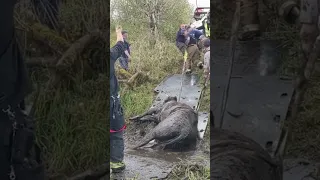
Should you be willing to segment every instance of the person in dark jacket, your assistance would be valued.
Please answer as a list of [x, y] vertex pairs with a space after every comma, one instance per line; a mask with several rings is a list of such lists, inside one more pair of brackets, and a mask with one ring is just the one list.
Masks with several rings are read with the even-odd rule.
[[123, 111], [122, 107], [120, 102], [119, 87], [118, 81], [115, 72], [115, 62], [126, 50], [122, 34], [122, 30], [121, 27], [117, 27], [116, 31], [117, 35], [117, 44], [110, 49], [110, 166], [111, 170], [115, 173], [123, 171], [125, 169], [125, 165], [123, 161], [124, 155], [124, 144], [123, 133], [126, 128]]
[[16, 3], [16, 0], [0, 0], [0, 22], [1, 26], [0, 31], [0, 180], [6, 180], [10, 179], [21, 180], [29, 179], [36, 180], [45, 180], [44, 167], [39, 157], [41, 152], [36, 150], [37, 154], [32, 152], [36, 149], [40, 150], [35, 143], [34, 121], [24, 111], [24, 99], [31, 91], [31, 84], [29, 80], [26, 67], [18, 45], [16, 39], [14, 25], [14, 7]]
[[186, 49], [186, 45], [185, 43], [186, 39], [184, 35], [185, 29], [185, 25], [183, 24], [181, 24], [176, 36], [176, 46], [182, 54], [183, 56], [185, 53]]
[[129, 44], [128, 40], [128, 32], [126, 31], [122, 31], [122, 35], [124, 40], [125, 50], [121, 57], [120, 56], [119, 60], [121, 67], [127, 71], [128, 71], [129, 67], [129, 62], [131, 62], [130, 42]]
[[191, 73], [192, 71], [192, 64], [193, 64], [200, 60], [200, 52], [197, 44], [200, 39], [204, 37], [203, 33], [200, 30], [194, 29], [188, 26], [186, 29], [185, 33], [185, 37], [186, 39], [185, 43], [187, 47], [186, 52], [187, 50], [186, 68], [186, 73]]

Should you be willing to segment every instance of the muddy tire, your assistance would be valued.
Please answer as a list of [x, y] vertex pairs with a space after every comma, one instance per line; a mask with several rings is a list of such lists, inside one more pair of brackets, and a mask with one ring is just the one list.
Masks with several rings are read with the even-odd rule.
[[272, 159], [268, 152], [264, 150], [261, 146], [252, 140], [240, 134], [219, 129], [211, 129], [211, 145], [210, 152], [211, 174], [211, 179], [216, 180], [282, 180], [282, 166], [281, 161], [276, 160]]

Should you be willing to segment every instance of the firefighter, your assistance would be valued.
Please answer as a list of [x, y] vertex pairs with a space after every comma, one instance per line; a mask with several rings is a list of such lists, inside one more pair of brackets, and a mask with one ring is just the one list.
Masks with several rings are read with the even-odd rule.
[[189, 26], [187, 26], [184, 34], [186, 38], [186, 39], [185, 43], [187, 47], [186, 52], [187, 50], [186, 66], [187, 68], [186, 73], [191, 73], [192, 71], [192, 64], [200, 60], [200, 52], [198, 46], [198, 44], [199, 40], [203, 38], [204, 36], [202, 32], [200, 30], [192, 28]]
[[126, 49], [122, 33], [122, 28], [118, 26], [116, 30], [117, 36], [117, 42], [110, 50], [110, 150], [110, 168], [114, 173], [118, 173], [123, 171], [126, 167], [123, 161], [124, 157], [124, 140], [123, 135], [126, 128], [124, 116], [122, 106], [121, 106], [119, 90], [120, 90], [118, 80], [115, 73], [115, 68], [114, 66], [116, 61], [126, 50]]

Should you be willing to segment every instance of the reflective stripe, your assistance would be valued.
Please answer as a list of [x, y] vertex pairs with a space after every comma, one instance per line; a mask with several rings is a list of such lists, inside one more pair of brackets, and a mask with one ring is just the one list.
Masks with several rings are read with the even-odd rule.
[[121, 129], [117, 130], [114, 130], [110, 129], [110, 133], [113, 133], [120, 132], [126, 129], [126, 125], [124, 125]]
[[206, 36], [207, 37], [211, 36], [210, 35], [210, 29], [208, 29], [208, 26], [206, 21], [204, 24]]

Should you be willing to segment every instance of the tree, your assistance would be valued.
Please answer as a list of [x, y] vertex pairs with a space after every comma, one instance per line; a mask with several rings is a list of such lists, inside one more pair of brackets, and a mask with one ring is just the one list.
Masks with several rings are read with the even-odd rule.
[[167, 35], [172, 34], [172, 31], [176, 31], [180, 24], [185, 23], [189, 23], [191, 19], [191, 7], [187, 0], [119, 0], [115, 0], [111, 2], [114, 9], [112, 9], [115, 15], [114, 20], [137, 27], [139, 30], [144, 29], [148, 29], [152, 35], [156, 35], [160, 33]]

